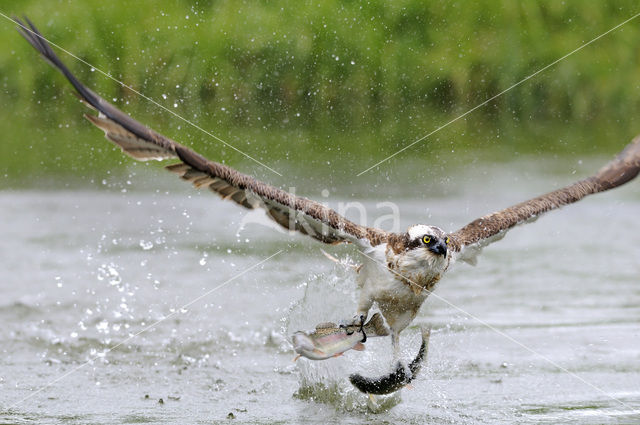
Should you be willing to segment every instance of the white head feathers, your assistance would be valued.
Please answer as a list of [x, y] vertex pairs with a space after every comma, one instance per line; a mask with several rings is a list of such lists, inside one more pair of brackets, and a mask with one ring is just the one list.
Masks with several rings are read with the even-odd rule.
[[415, 239], [420, 238], [425, 235], [430, 235], [440, 237], [442, 237], [446, 234], [443, 230], [435, 226], [424, 225], [422, 224], [416, 224], [418, 225], [413, 225], [409, 227], [407, 231], [411, 240]]

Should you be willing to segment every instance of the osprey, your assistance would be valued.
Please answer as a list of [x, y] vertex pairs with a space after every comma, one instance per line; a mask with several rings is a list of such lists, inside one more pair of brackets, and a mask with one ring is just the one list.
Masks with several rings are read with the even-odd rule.
[[570, 185], [477, 219], [460, 229], [450, 233], [434, 226], [420, 224], [411, 226], [405, 233], [392, 233], [354, 223], [323, 204], [284, 191], [220, 163], [209, 160], [194, 151], [147, 127], [124, 113], [82, 84], [60, 60], [33, 24], [27, 19], [30, 30], [21, 22], [18, 30], [36, 50], [68, 79], [86, 105], [98, 112], [84, 115], [91, 123], [104, 131], [106, 138], [121, 148], [124, 153], [139, 161], [174, 159], [179, 161], [165, 168], [199, 188], [206, 188], [245, 208], [265, 210], [268, 217], [287, 230], [299, 232], [326, 244], [351, 243], [358, 247], [363, 255], [363, 264], [357, 277], [360, 290], [359, 300], [354, 318], [348, 320], [353, 324], [363, 324], [375, 302], [390, 327], [395, 357], [398, 353], [399, 335], [415, 318], [421, 306], [436, 284], [456, 260], [474, 264], [478, 253], [487, 245], [502, 238], [508, 230], [518, 225], [532, 221], [544, 213], [578, 201], [588, 195], [608, 190], [624, 184], [637, 176], [640, 171], [640, 136], [635, 138], [618, 156], [593, 175]]

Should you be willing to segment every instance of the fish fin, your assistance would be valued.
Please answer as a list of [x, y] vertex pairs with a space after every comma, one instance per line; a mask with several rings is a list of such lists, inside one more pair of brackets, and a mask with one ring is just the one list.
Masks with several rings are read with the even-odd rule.
[[343, 355], [343, 353], [337, 353], [332, 356], [332, 357], [337, 358], [335, 357], [339, 357]]
[[293, 360], [293, 362], [295, 362], [301, 357], [303, 356], [300, 354], [296, 356]]
[[365, 346], [362, 342], [358, 342], [353, 348], [355, 350], [359, 351], [363, 351], [365, 350]]
[[321, 350], [320, 350], [316, 348], [314, 348], [313, 351], [313, 353], [318, 354], [316, 355], [326, 356], [326, 353]]
[[413, 385], [409, 384], [408, 384], [403, 388], [405, 388], [409, 390], [410, 390], [414, 389]]
[[333, 329], [338, 327], [338, 325], [332, 322], [324, 322], [317, 325], [316, 326], [316, 330], [325, 329]]

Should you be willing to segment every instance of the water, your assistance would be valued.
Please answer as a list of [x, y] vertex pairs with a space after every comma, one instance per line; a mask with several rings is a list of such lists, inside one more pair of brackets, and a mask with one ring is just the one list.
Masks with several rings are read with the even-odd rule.
[[[295, 330], [312, 328], [319, 321], [336, 320], [353, 315], [354, 275], [323, 257], [321, 247], [341, 257], [354, 256], [350, 247], [329, 247], [250, 223], [237, 235], [244, 211], [207, 193], [174, 187], [158, 192], [135, 188], [145, 177], [138, 177], [125, 193], [112, 190], [6, 190], [0, 193], [0, 258], [2, 274], [0, 282], [0, 423], [214, 423], [231, 421], [249, 423], [640, 423], [640, 387], [640, 196], [637, 181], [620, 190], [592, 197], [509, 233], [507, 238], [486, 250], [477, 267], [458, 265], [443, 281], [423, 307], [415, 323], [433, 326], [428, 362], [410, 389], [380, 400], [380, 410], [372, 413], [366, 397], [352, 389], [346, 377], [356, 371], [372, 376], [386, 372], [391, 357], [388, 340], [370, 340], [364, 353], [354, 352], [324, 362], [292, 361], [295, 355], [287, 339]], [[407, 196], [408, 189], [398, 186], [396, 192], [403, 226], [423, 221], [428, 206], [429, 222], [452, 230], [481, 215], [575, 178], [526, 172], [516, 163], [497, 174], [462, 181], [456, 188], [427, 201], [425, 194]], [[417, 325], [405, 330], [402, 343], [405, 359], [414, 356], [419, 344]], [[281, 250], [280, 254], [243, 274], [238, 274]], [[376, 211], [376, 198], [364, 201], [368, 211]], [[172, 179], [164, 174], [156, 181], [160, 187]]]

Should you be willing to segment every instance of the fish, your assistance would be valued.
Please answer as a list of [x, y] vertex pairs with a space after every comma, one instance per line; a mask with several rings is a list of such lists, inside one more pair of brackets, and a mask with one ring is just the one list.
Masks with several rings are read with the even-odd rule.
[[301, 357], [305, 357], [312, 360], [322, 360], [339, 356], [351, 349], [359, 351], [365, 350], [364, 344], [368, 337], [387, 336], [389, 332], [380, 313], [375, 313], [367, 323], [361, 326], [355, 325], [344, 326], [329, 322], [317, 325], [314, 331], [309, 333], [300, 331], [296, 332], [292, 337], [292, 342], [295, 350], [299, 355], [294, 359], [297, 360]]
[[368, 378], [358, 374], [353, 374], [348, 377], [353, 386], [362, 392], [368, 394], [382, 395], [391, 393], [399, 390], [409, 384], [419, 373], [423, 361], [427, 355], [431, 328], [421, 328], [422, 338], [422, 342], [418, 353], [411, 363], [406, 366], [399, 362], [396, 365], [394, 371], [387, 375], [376, 378]]

